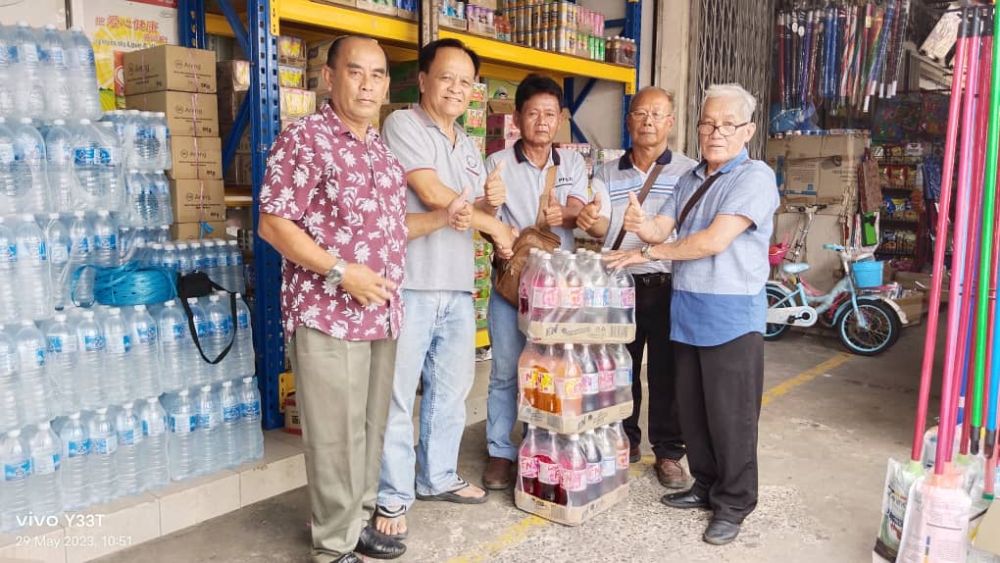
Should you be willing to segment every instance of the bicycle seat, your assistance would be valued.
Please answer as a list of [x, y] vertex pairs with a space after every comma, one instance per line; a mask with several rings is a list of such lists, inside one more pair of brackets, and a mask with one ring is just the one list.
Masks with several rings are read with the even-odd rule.
[[782, 269], [787, 274], [795, 275], [803, 273], [809, 270], [810, 268], [809, 264], [805, 263], [790, 263], [782, 265]]

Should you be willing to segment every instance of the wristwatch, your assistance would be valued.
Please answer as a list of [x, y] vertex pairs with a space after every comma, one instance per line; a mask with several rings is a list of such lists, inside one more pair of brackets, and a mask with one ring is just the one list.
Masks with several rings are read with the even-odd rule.
[[655, 261], [655, 259], [651, 253], [652, 245], [648, 244], [643, 246], [640, 252], [642, 257], [649, 261]]
[[325, 276], [326, 280], [331, 286], [336, 287], [342, 283], [347, 267], [347, 262], [339, 258], [335, 265], [328, 270]]

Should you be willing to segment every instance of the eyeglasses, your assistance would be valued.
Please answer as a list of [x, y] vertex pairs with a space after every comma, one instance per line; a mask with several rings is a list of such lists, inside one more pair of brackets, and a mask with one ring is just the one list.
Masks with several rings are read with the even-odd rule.
[[674, 114], [656, 112], [652, 113], [640, 110], [628, 112], [629, 118], [642, 122], [647, 120], [647, 118], [652, 118], [654, 122], [663, 122]]
[[708, 137], [712, 136], [717, 129], [723, 137], [729, 137], [735, 134], [737, 130], [751, 123], [750, 121], [734, 125], [731, 124], [715, 125], [708, 123], [698, 123], [697, 130], [699, 134]]

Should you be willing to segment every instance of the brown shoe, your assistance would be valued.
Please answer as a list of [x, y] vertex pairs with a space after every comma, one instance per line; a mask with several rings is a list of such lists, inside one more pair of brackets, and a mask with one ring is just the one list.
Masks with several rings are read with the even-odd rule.
[[630, 446], [629, 453], [629, 463], [634, 464], [641, 462], [641, 452], [639, 446]]
[[492, 490], [503, 490], [509, 488], [512, 483], [512, 479], [511, 470], [513, 465], [512, 461], [505, 458], [490, 457], [482, 479], [483, 486], [487, 489]]
[[657, 458], [654, 466], [657, 478], [661, 485], [667, 488], [674, 489], [684, 488], [688, 486], [690, 477], [682, 466], [678, 460], [662, 458]]

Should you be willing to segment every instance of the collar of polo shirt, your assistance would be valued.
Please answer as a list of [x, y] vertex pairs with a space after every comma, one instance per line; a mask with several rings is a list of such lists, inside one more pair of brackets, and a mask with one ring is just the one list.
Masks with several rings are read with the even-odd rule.
[[[522, 164], [528, 161], [523, 149], [523, 140], [519, 140], [515, 142], [513, 147], [516, 163]], [[558, 166], [561, 164], [560, 157], [555, 145], [552, 145], [551, 150], [551, 158], [553, 165]]]
[[[738, 155], [728, 162], [716, 172], [720, 174], [725, 174], [730, 172], [736, 167], [749, 159], [748, 151], [745, 147]], [[707, 168], [707, 162], [703, 159], [694, 170], [695, 174], [699, 177], [704, 178]]]
[[[627, 170], [633, 168], [633, 163], [631, 159], [631, 148], [625, 152], [625, 154], [619, 159], [618, 168], [620, 170]], [[656, 160], [656, 165], [666, 165], [670, 163], [672, 159], [672, 152], [668, 147]]]

